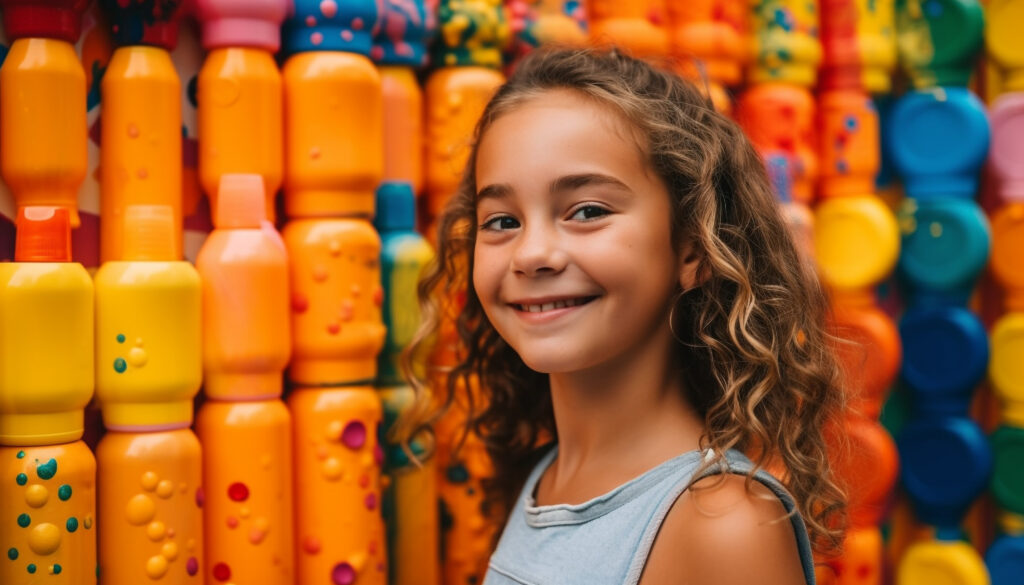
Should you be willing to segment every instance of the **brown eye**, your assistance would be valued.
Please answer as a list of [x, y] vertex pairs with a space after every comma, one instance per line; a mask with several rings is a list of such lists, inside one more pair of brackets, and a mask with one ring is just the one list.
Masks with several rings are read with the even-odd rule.
[[507, 215], [498, 216], [484, 222], [480, 227], [481, 230], [500, 231], [515, 229], [521, 226], [520, 225], [517, 219]]
[[610, 211], [602, 207], [595, 205], [585, 205], [576, 209], [569, 219], [586, 221], [596, 219], [603, 216], [608, 215]]

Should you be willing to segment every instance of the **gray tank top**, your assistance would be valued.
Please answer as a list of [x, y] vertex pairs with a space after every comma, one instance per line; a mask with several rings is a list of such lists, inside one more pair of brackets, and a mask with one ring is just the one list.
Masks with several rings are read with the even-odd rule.
[[[490, 562], [483, 585], [635, 585], [640, 577], [658, 530], [672, 505], [691, 483], [705, 476], [725, 472], [747, 474], [754, 466], [740, 451], [729, 450], [719, 464], [713, 464], [698, 478], [693, 477], [702, 461], [702, 452], [691, 451], [669, 460], [607, 493], [579, 505], [536, 506], [533, 495], [539, 478], [557, 456], [557, 446], [540, 460], [527, 479]], [[791, 516], [806, 583], [814, 585], [815, 579], [812, 554], [805, 525], [799, 512]], [[794, 510], [794, 502], [783, 486], [767, 472], [759, 470], [754, 477], [772, 490], [783, 503], [787, 512]]]

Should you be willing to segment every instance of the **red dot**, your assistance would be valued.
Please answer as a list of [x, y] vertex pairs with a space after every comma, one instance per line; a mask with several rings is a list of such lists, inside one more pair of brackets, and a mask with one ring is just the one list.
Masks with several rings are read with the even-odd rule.
[[377, 505], [377, 499], [376, 494], [372, 493], [366, 495], [364, 502], [367, 509], [371, 510], [375, 510]]
[[217, 580], [223, 582], [229, 580], [231, 577], [231, 571], [227, 564], [223, 563], [217, 563], [212, 570], [213, 577]]
[[232, 501], [241, 502], [247, 500], [249, 496], [249, 491], [246, 485], [240, 482], [235, 482], [230, 485], [228, 489], [228, 496]]
[[304, 295], [300, 293], [295, 293], [292, 297], [292, 310], [297, 313], [303, 313], [307, 311], [309, 307], [309, 303], [308, 298]]
[[303, 543], [303, 548], [306, 553], [315, 555], [319, 553], [321, 549], [321, 543], [317, 538], [310, 536], [305, 539]]

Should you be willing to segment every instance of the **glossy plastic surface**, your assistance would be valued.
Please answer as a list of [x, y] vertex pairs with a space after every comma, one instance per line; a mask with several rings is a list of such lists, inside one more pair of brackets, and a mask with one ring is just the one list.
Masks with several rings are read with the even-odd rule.
[[202, 42], [205, 49], [210, 50], [217, 48], [236, 47], [249, 47], [262, 49], [273, 53], [278, 50], [280, 43], [280, 34], [279, 30], [288, 10], [292, 8], [292, 0], [194, 0], [196, 17], [202, 22]]
[[899, 232], [896, 220], [891, 211], [876, 197], [869, 195], [830, 198], [817, 206], [815, 213], [815, 249], [822, 278], [826, 284], [841, 290], [856, 290], [870, 287], [878, 283], [890, 273], [896, 262], [899, 251]]
[[984, 325], [972, 312], [960, 307], [948, 306], [927, 308], [914, 307], [905, 312], [899, 324], [899, 328], [904, 350], [904, 357], [901, 371], [903, 378], [921, 398], [916, 401], [918, 411], [965, 416], [975, 385], [984, 377], [989, 357], [989, 344]]
[[897, 4], [897, 40], [900, 60], [915, 88], [966, 86], [975, 67], [975, 60], [982, 47], [985, 20], [982, 6], [978, 0], [906, 0]]
[[379, 25], [381, 2], [377, 0], [291, 0], [292, 7], [282, 29], [282, 52], [289, 55], [301, 52], [340, 51], [366, 56], [370, 55], [373, 35]]

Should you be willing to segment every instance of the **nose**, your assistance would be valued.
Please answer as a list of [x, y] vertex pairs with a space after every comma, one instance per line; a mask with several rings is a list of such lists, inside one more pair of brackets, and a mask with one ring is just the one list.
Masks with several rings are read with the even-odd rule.
[[512, 257], [512, 269], [517, 274], [531, 277], [547, 274], [557, 274], [564, 270], [567, 264], [569, 255], [565, 247], [565, 243], [555, 226], [534, 223], [524, 227], [515, 241], [515, 247]]

